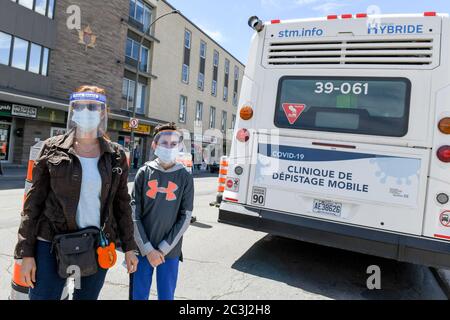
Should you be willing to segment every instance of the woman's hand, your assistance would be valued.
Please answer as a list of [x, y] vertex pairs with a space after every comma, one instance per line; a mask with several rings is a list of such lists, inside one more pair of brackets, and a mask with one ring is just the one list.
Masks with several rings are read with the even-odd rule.
[[125, 259], [127, 267], [128, 272], [129, 274], [133, 273], [137, 271], [138, 259], [134, 251], [129, 251], [125, 253]]
[[22, 260], [21, 269], [21, 273], [22, 281], [28, 286], [32, 288], [34, 288], [34, 284], [36, 281], [36, 266], [35, 259], [32, 257], [24, 257]]

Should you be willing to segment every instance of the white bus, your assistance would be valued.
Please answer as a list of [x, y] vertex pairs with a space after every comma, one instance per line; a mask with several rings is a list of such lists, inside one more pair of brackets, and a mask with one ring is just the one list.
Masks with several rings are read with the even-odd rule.
[[252, 40], [239, 103], [240, 113], [237, 122], [229, 160], [229, 169], [219, 215], [220, 222], [313, 243], [429, 266], [450, 267], [450, 25], [448, 15], [428, 12], [422, 14], [388, 15], [371, 16], [366, 14], [331, 16], [315, 19], [262, 22], [256, 16], [249, 19], [249, 25], [256, 30]]

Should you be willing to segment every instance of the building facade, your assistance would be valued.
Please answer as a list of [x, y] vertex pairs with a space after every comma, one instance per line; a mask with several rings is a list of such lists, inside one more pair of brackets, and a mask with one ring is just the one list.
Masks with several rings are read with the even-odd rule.
[[[26, 164], [30, 147], [38, 141], [65, 132], [69, 95], [77, 87], [84, 84], [96, 85], [106, 89], [110, 114], [108, 133], [111, 139], [125, 146], [130, 147], [130, 131], [129, 120], [135, 105], [139, 126], [135, 131], [135, 143], [143, 156], [140, 163], [148, 159], [152, 131], [156, 125], [171, 121], [178, 123], [194, 135], [195, 102], [203, 102], [203, 122], [209, 126], [207, 118], [210, 106], [216, 108], [217, 122], [226, 111], [226, 126], [231, 125], [236, 108], [233, 102], [233, 66], [239, 67], [238, 88], [244, 67], [235, 59], [181, 15], [172, 15], [157, 21], [150, 30], [150, 25], [154, 18], [174, 9], [164, 0], [116, 0], [104, 1], [82, 0], [0, 0], [0, 160], [9, 163]], [[200, 59], [199, 48], [201, 40], [207, 43], [204, 66], [204, 92], [196, 88]], [[224, 70], [225, 58], [230, 61], [228, 101], [224, 101], [221, 90], [225, 80]], [[186, 29], [191, 32], [190, 59], [186, 59], [186, 48], [183, 41]], [[189, 82], [183, 83], [183, 71], [186, 60], [189, 67]], [[134, 98], [136, 71], [139, 67], [138, 95]], [[219, 67], [213, 67], [213, 52], [219, 52]], [[212, 78], [217, 78], [216, 96], [211, 94]], [[180, 116], [182, 95], [185, 99], [184, 119]], [[139, 52], [141, 56], [141, 64], [137, 65]]]

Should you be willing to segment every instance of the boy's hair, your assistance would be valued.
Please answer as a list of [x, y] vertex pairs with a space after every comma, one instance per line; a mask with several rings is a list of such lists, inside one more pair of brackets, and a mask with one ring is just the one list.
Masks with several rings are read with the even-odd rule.
[[[158, 143], [158, 141], [160, 137], [159, 133], [163, 131], [171, 130], [174, 131], [178, 131], [178, 129], [175, 123], [173, 122], [169, 123], [163, 124], [157, 126], [154, 130], [154, 136], [153, 134], [154, 139], [153, 143]], [[180, 132], [180, 143], [183, 139], [183, 137]]]

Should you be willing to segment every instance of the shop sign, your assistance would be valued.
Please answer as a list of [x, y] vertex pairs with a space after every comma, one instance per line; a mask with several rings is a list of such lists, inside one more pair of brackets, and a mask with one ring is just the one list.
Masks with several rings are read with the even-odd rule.
[[[151, 131], [151, 126], [142, 124], [139, 124], [137, 128], [134, 129], [135, 134], [136, 133], [150, 135]], [[128, 122], [123, 122], [123, 128], [122, 126], [123, 131], [130, 132], [131, 132], [130, 123]]]
[[26, 106], [13, 104], [12, 107], [11, 114], [14, 116], [24, 117], [29, 118], [33, 118], [33, 119], [37, 118], [37, 108], [33, 107]]
[[0, 102], [0, 115], [5, 115], [10, 116], [11, 114], [12, 107], [11, 104], [7, 103]]

